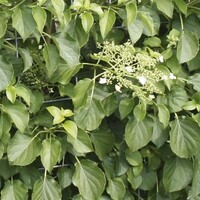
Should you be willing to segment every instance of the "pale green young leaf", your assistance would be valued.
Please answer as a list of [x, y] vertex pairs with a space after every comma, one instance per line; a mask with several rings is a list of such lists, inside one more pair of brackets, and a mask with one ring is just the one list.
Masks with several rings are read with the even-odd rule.
[[21, 48], [18, 48], [19, 52], [19, 53], [21, 56], [23, 60], [24, 64], [24, 68], [23, 72], [24, 72], [31, 68], [33, 61], [32, 57], [31, 56], [29, 51], [25, 49]]
[[77, 138], [78, 130], [76, 123], [70, 120], [66, 120], [68, 121], [65, 121], [62, 125], [64, 129], [65, 129], [68, 134], [75, 138]]
[[115, 139], [113, 134], [108, 130], [104, 129], [96, 131], [91, 134], [91, 138], [92, 142], [94, 145], [96, 155], [98, 156], [100, 160], [102, 160], [112, 151], [114, 144]]
[[76, 123], [81, 129], [90, 131], [94, 130], [100, 125], [102, 120], [105, 116], [101, 103], [97, 100], [96, 99], [92, 99], [88, 98], [86, 103], [85, 107], [81, 107], [81, 108], [75, 111], [74, 119]]
[[156, 4], [158, 9], [170, 18], [174, 17], [173, 16], [174, 6], [172, 2], [172, 0], [155, 0]]
[[73, 67], [79, 64], [80, 50], [79, 44], [78, 43], [75, 39], [68, 35], [65, 37], [59, 37], [59, 35], [57, 35], [53, 37], [53, 39], [59, 51], [60, 56], [66, 61], [69, 66]]
[[165, 162], [163, 174], [163, 183], [167, 192], [173, 192], [178, 191], [186, 187], [190, 182], [192, 178], [193, 173], [193, 169], [191, 161], [186, 159], [182, 159], [177, 157], [168, 160]]
[[101, 169], [96, 165], [98, 164], [90, 160], [80, 160], [82, 161], [78, 161], [75, 165], [75, 172], [72, 178], [72, 181], [75, 186], [78, 187], [79, 192], [84, 198], [92, 200], [95, 200], [99, 198], [103, 192], [105, 187], [106, 179], [105, 181], [105, 176]]
[[7, 28], [7, 20], [2, 16], [0, 16], [0, 22], [1, 20], [0, 27], [0, 38], [1, 38], [5, 35]]
[[100, 18], [103, 14], [103, 11], [100, 5], [96, 3], [91, 3], [90, 6], [90, 10], [91, 10], [97, 13], [99, 16]]
[[36, 23], [38, 31], [42, 34], [42, 33], [44, 29], [45, 23], [46, 25], [47, 15], [44, 9], [40, 6], [36, 6], [32, 8], [32, 11], [33, 17]]
[[72, 100], [75, 108], [79, 108], [85, 106], [88, 96], [88, 92], [91, 90], [93, 81], [92, 80], [87, 78], [88, 79], [83, 79], [78, 82], [75, 87], [74, 87]]
[[27, 135], [19, 133], [16, 133], [14, 137], [11, 140], [8, 146], [8, 148], [7, 150], [9, 162], [13, 164], [14, 165], [24, 166], [29, 164], [33, 162], [39, 154], [40, 152], [40, 143], [38, 139], [36, 138], [33, 139], [33, 138]]
[[170, 117], [170, 113], [166, 106], [162, 104], [158, 104], [160, 105], [157, 105], [158, 111], [158, 115], [159, 121], [163, 124], [165, 128], [168, 126]]
[[67, 141], [72, 144], [72, 145], [77, 152], [82, 153], [88, 153], [93, 151], [93, 147], [89, 136], [86, 132], [80, 129], [79, 128], [77, 138], [74, 137], [70, 135], [67, 136]]
[[146, 46], [155, 47], [160, 47], [161, 45], [161, 39], [157, 37], [149, 37], [151, 38], [147, 38], [144, 42], [145, 47]]
[[116, 179], [111, 179], [108, 181], [108, 185], [107, 189], [106, 189], [108, 193], [111, 197], [113, 199], [117, 200], [121, 200], [124, 196], [126, 191], [125, 186], [123, 182], [120, 178], [114, 178]]
[[143, 25], [141, 21], [137, 19], [135, 21], [128, 25], [128, 32], [132, 43], [135, 44], [140, 38], [143, 32]]
[[151, 119], [147, 117], [142, 121], [138, 121], [135, 119], [134, 118], [130, 119], [126, 125], [125, 132], [125, 140], [128, 146], [131, 150], [131, 151], [135, 151], [141, 148], [147, 144], [151, 139], [153, 131], [153, 125]]
[[1, 113], [0, 116], [0, 128], [1, 126], [0, 131], [0, 140], [4, 135], [4, 134], [8, 133], [10, 131], [12, 123], [11, 125], [11, 121], [7, 114], [3, 113]]
[[17, 101], [13, 104], [9, 102], [5, 102], [3, 107], [4, 111], [5, 112], [9, 115], [16, 127], [23, 133], [28, 125], [29, 121], [29, 114], [25, 105]]
[[61, 111], [58, 107], [54, 106], [50, 106], [48, 107], [47, 108], [47, 109], [52, 116], [54, 117], [53, 124], [58, 124], [62, 122], [62, 120], [63, 122], [65, 118], [62, 114]]
[[110, 10], [106, 10], [102, 16], [99, 21], [100, 31], [103, 38], [104, 39], [112, 28], [115, 22], [116, 18], [115, 14], [114, 12]]
[[1, 192], [1, 200], [28, 200], [28, 188], [19, 180], [13, 180], [12, 182], [8, 180], [5, 184], [5, 185]]
[[47, 139], [43, 140], [42, 145], [41, 154], [40, 152], [41, 160], [41, 161], [45, 169], [46, 169], [50, 174], [55, 164], [57, 163], [61, 153], [61, 143], [57, 140], [54, 138], [49, 138], [51, 139]]
[[58, 50], [54, 44], [48, 44], [44, 46], [43, 53], [44, 59], [46, 64], [45, 66], [47, 74], [47, 77], [50, 79], [56, 70], [57, 70], [59, 62], [59, 54]]
[[187, 62], [193, 59], [197, 54], [199, 49], [198, 40], [198, 39], [192, 32], [188, 31], [182, 31], [180, 38], [180, 41], [178, 42], [177, 51], [177, 58], [181, 64], [182, 63]]
[[12, 25], [17, 31], [21, 36], [23, 39], [24, 42], [35, 30], [36, 25], [32, 14], [32, 10], [30, 8], [26, 7], [16, 7], [13, 14], [12, 19]]
[[136, 18], [137, 14], [137, 6], [135, 0], [134, 2], [130, 2], [126, 4], [127, 19], [127, 21], [128, 25], [134, 22]]
[[61, 200], [62, 196], [61, 189], [59, 185], [52, 177], [48, 176], [47, 176], [42, 179], [42, 178], [36, 181], [33, 188], [33, 192], [31, 198], [31, 200], [52, 200], [56, 199], [57, 200]]
[[12, 64], [6, 61], [6, 60], [1, 54], [0, 57], [0, 78], [1, 76], [0, 81], [0, 91], [4, 90], [11, 82], [14, 76], [14, 72]]
[[186, 117], [185, 119], [181, 119], [177, 118], [170, 124], [171, 128], [170, 133], [170, 146], [173, 152], [178, 156], [182, 158], [189, 158], [194, 155], [196, 155], [199, 151], [200, 140], [200, 136], [199, 134], [200, 128], [198, 125], [192, 118]]
[[16, 88], [13, 86], [8, 86], [6, 89], [6, 95], [8, 99], [11, 103], [14, 103], [16, 99]]
[[89, 32], [94, 22], [94, 19], [91, 13], [89, 12], [85, 12], [81, 14], [81, 20], [83, 28], [86, 33], [90, 33]]

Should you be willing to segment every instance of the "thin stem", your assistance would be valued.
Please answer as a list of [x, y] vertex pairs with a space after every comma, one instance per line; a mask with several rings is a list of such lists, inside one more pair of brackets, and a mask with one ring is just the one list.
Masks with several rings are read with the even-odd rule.
[[184, 28], [183, 19], [181, 13], [179, 12], [180, 21], [181, 25], [181, 29], [183, 32]]

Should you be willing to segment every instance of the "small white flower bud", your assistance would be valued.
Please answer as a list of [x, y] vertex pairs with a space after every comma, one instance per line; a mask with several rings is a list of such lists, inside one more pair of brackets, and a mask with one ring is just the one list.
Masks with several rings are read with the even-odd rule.
[[143, 76], [142, 76], [138, 78], [139, 82], [143, 85], [145, 85], [145, 84], [147, 81], [147, 79]]
[[120, 86], [116, 84], [115, 87], [116, 91], [122, 93], [121, 88]]
[[176, 79], [176, 75], [175, 77], [173, 73], [170, 73], [169, 78], [169, 79], [174, 80], [172, 79]]
[[100, 78], [99, 83], [102, 84], [106, 84], [107, 83], [107, 79], [105, 78]]

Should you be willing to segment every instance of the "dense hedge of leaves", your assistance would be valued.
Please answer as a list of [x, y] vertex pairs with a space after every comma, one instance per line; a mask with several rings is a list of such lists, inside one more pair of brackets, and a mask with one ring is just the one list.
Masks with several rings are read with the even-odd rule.
[[200, 70], [200, 56], [199, 49], [200, 27], [200, 0], [101, 0], [73, 0], [0, 0], [0, 163], [0, 199], [5, 200], [52, 200], [71, 199], [78, 200], [82, 199], [95, 200], [100, 199], [127, 200], [141, 199], [156, 200], [182, 200], [186, 199], [195, 200], [200, 199]]

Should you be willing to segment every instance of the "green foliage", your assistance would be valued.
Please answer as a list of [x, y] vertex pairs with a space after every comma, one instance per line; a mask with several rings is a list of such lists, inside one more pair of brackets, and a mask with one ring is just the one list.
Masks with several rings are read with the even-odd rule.
[[151, 200], [159, 199], [180, 200], [188, 199], [195, 200], [200, 199], [200, 113], [200, 69], [199, 65], [200, 13], [200, 0], [120, 0], [116, 1], [98, 0], [46, 0], [28, 1], [0, 0], [0, 188], [0, 200], [64, 200], [74, 199], [103, 200], [107, 199], [122, 200], [146, 199]]

